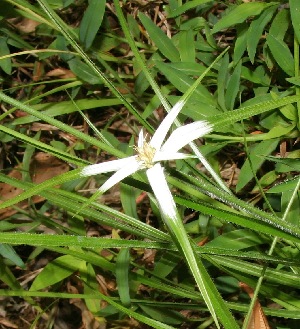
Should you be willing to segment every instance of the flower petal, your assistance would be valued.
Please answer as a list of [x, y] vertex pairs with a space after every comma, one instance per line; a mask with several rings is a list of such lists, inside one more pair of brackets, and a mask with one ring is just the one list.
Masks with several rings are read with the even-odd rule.
[[80, 174], [81, 176], [86, 177], [109, 172], [116, 171], [122, 168], [128, 164], [129, 163], [133, 163], [131, 162], [136, 161], [134, 156], [130, 157], [127, 157], [123, 159], [114, 160], [97, 164], [89, 165], [83, 168]]
[[178, 114], [185, 104], [185, 101], [178, 101], [168, 114], [164, 119], [155, 132], [149, 144], [156, 149], [159, 150], [171, 126], [176, 118]]
[[194, 155], [186, 154], [178, 152], [171, 152], [167, 151], [161, 152], [163, 151], [158, 151], [155, 154], [154, 158], [153, 156], [153, 162], [156, 162], [170, 160], [184, 159], [188, 158], [192, 158], [196, 157]]
[[164, 144], [161, 149], [161, 151], [176, 152], [189, 143], [194, 140], [203, 136], [207, 134], [213, 130], [213, 125], [206, 121], [196, 121], [196, 122], [177, 128], [170, 136]]
[[162, 213], [167, 219], [175, 220], [178, 215], [176, 206], [166, 180], [163, 170], [162, 166], [158, 163], [151, 168], [146, 171], [147, 176]]
[[138, 142], [138, 148], [142, 148], [144, 143], [144, 138], [143, 129], [141, 129], [139, 133]]
[[136, 160], [136, 157], [131, 157], [126, 159], [131, 159], [131, 161], [129, 162], [109, 178], [99, 189], [102, 193], [103, 193], [119, 182], [125, 178], [138, 171], [141, 167], [140, 163]]

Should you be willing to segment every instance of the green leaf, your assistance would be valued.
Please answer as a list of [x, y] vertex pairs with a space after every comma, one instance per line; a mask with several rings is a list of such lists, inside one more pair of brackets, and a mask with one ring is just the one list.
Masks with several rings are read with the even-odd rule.
[[299, 180], [299, 176], [298, 176], [288, 180], [287, 180], [274, 186], [267, 191], [267, 193], [281, 193], [289, 191], [294, 191], [297, 185]]
[[269, 34], [273, 35], [273, 36], [282, 40], [283, 40], [286, 33], [290, 26], [290, 11], [286, 9], [283, 9], [279, 11], [273, 20], [269, 29]]
[[152, 20], [147, 17], [147, 16], [140, 12], [138, 16], [145, 28], [150, 38], [155, 44], [159, 51], [168, 59], [172, 62], [179, 62], [180, 60], [180, 56], [178, 51], [171, 39], [167, 37], [165, 33], [158, 27], [154, 24]]
[[123, 183], [121, 183], [120, 186], [120, 196], [122, 204], [122, 206], [126, 215], [136, 218], [138, 218], [136, 203], [136, 189], [133, 187]]
[[249, 27], [248, 24], [244, 23], [242, 24], [241, 24], [236, 27], [237, 35], [234, 47], [234, 51], [233, 60], [235, 65], [237, 64], [242, 57], [247, 47], [247, 35]]
[[98, 30], [101, 26], [105, 10], [106, 0], [89, 0], [89, 4], [88, 7], [84, 13], [82, 20], [80, 24], [79, 33], [79, 39], [84, 45], [87, 50], [92, 44], [94, 40]]
[[[183, 72], [177, 70], [171, 66], [167, 63], [156, 61], [155, 64], [156, 66], [166, 77], [180, 92], [184, 93], [193, 85], [195, 81]], [[216, 102], [212, 95], [208, 91], [204, 86], [200, 84], [193, 92], [192, 98], [197, 97], [200, 102], [205, 103], [210, 106], [216, 106]]]
[[72, 71], [77, 77], [85, 82], [92, 84], [103, 84], [103, 81], [88, 65], [77, 59], [73, 59], [68, 62], [69, 66]]
[[130, 307], [131, 303], [130, 293], [129, 288], [129, 277], [128, 279], [130, 260], [130, 252], [128, 248], [124, 249], [121, 249], [117, 257], [116, 264], [116, 278], [119, 296], [122, 303], [125, 307]]
[[212, 33], [215, 33], [232, 26], [243, 22], [249, 17], [259, 15], [262, 11], [270, 6], [272, 6], [277, 3], [272, 2], [270, 3], [254, 2], [250, 2], [248, 3], [244, 3], [240, 5], [237, 6], [226, 14], [217, 22], [212, 30]]
[[238, 229], [227, 233], [223, 233], [223, 234], [217, 237], [205, 245], [207, 247], [217, 247], [222, 248], [225, 246], [229, 249], [241, 250], [260, 245], [266, 243], [266, 239], [264, 239], [258, 234], [252, 231], [244, 229]]
[[261, 13], [261, 15], [251, 22], [250, 26], [247, 33], [247, 48], [250, 60], [253, 65], [254, 61], [254, 58], [256, 53], [256, 49], [258, 44], [260, 40], [265, 27], [267, 24], [271, 19], [273, 15], [275, 10], [277, 9], [277, 5], [267, 8], [267, 9]]
[[267, 39], [267, 43], [272, 55], [278, 64], [284, 72], [290, 76], [294, 76], [294, 59], [289, 48], [285, 42], [279, 38], [272, 35], [273, 34], [268, 34]]
[[[263, 155], [267, 155], [271, 153], [277, 146], [279, 141], [278, 139], [272, 139], [264, 141], [263, 141], [251, 148], [250, 152], [249, 157], [251, 161], [253, 170], [255, 172], [261, 167], [265, 160], [266, 159], [260, 156]], [[250, 166], [249, 159], [247, 159], [243, 165], [240, 172], [237, 185], [236, 187], [236, 191], [240, 191], [254, 176]]]
[[[285, 167], [287, 167], [287, 171], [300, 171], [300, 159], [298, 158], [295, 159], [291, 158], [281, 158], [270, 156], [265, 156], [264, 158], [267, 160], [272, 161], [277, 163], [275, 164], [279, 164]], [[282, 172], [284, 171], [279, 171]]]
[[189, 62], [194, 63], [195, 61], [195, 50], [194, 33], [190, 28], [189, 30], [185, 30], [180, 32], [178, 38], [179, 38], [178, 43], [178, 48], [180, 55], [181, 61], [184, 62]]
[[280, 107], [289, 104], [294, 103], [300, 100], [300, 96], [289, 96], [273, 100], [269, 100], [264, 102], [260, 102], [253, 105], [243, 107], [239, 109], [232, 111], [228, 111], [225, 116], [221, 114], [209, 117], [209, 122], [213, 124], [215, 130], [221, 129], [225, 126], [241, 120], [246, 119], [251, 117]]
[[139, 303], [140, 308], [149, 316], [154, 319], [170, 325], [180, 325], [185, 319], [185, 317], [180, 313], [171, 309], [167, 309], [159, 308], [154, 306], [146, 305]]
[[291, 17], [292, 21], [292, 26], [293, 24], [294, 31], [298, 40], [298, 43], [300, 43], [300, 2], [297, 0], [289, 0], [290, 12]]
[[179, 7], [169, 13], [168, 18], [171, 18], [176, 17], [180, 15], [188, 10], [189, 10], [197, 6], [204, 4], [208, 2], [211, 2], [211, 0], [190, 0], [192, 1], [188, 1], [184, 4], [179, 6]]
[[1, 54], [0, 61], [0, 66], [6, 74], [10, 75], [12, 70], [12, 66], [11, 59], [9, 58], [1, 58], [3, 57], [10, 54], [10, 51], [8, 47], [6, 38], [0, 37], [0, 56]]
[[25, 268], [25, 265], [21, 258], [19, 256], [11, 246], [6, 244], [0, 244], [0, 254], [5, 258], [9, 260], [16, 265], [22, 268]]
[[[297, 234], [294, 230], [295, 230], [295, 226], [281, 220], [277, 218], [276, 222], [274, 224], [270, 218], [265, 218], [264, 220], [255, 218], [255, 214], [253, 212], [253, 217], [248, 217], [242, 214], [239, 214], [232, 211], [226, 211], [217, 207], [211, 205], [200, 201], [194, 202], [196, 201], [189, 200], [179, 197], [174, 197], [175, 201], [179, 204], [192, 209], [199, 211], [204, 214], [210, 216], [215, 217], [221, 220], [236, 224], [243, 227], [250, 229], [259, 233], [259, 234], [264, 233], [268, 235], [276, 236], [296, 242], [300, 242], [300, 231], [297, 227]], [[242, 210], [246, 207], [241, 206]], [[291, 232], [295, 233], [292, 235], [289, 233]], [[245, 210], [250, 213], [249, 209]], [[238, 200], [235, 204], [238, 205]], [[186, 187], [189, 191], [190, 189]]]
[[236, 98], [237, 97], [240, 90], [240, 80], [242, 64], [242, 61], [239, 61], [234, 70], [228, 81], [227, 85], [227, 89], [225, 95], [225, 105], [227, 109], [232, 110], [234, 109], [234, 106]]
[[73, 273], [78, 270], [82, 261], [72, 256], [68, 255], [64, 255], [50, 262], [46, 266], [35, 279], [32, 284], [30, 288], [31, 291], [40, 290], [57, 283], [60, 282], [71, 275]]

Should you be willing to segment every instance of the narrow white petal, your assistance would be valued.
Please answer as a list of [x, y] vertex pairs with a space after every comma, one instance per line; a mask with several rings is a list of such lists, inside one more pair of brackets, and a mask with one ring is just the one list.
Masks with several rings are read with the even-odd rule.
[[162, 151], [157, 151], [153, 159], [153, 162], [156, 162], [170, 160], [184, 159], [188, 158], [192, 158], [196, 157], [194, 155], [186, 154], [178, 152], [170, 152], [166, 151], [160, 152]]
[[213, 125], [206, 121], [196, 121], [196, 122], [177, 128], [170, 136], [164, 144], [161, 149], [161, 151], [176, 152], [189, 143], [194, 140], [203, 136], [207, 134], [213, 130]]
[[177, 211], [176, 206], [166, 180], [163, 170], [162, 166], [158, 163], [151, 168], [146, 171], [147, 176], [162, 213], [166, 218], [175, 219], [177, 216]]
[[143, 147], [144, 142], [144, 138], [143, 129], [141, 129], [139, 134], [138, 141], [138, 147], [141, 148]]
[[185, 101], [178, 101], [165, 118], [155, 132], [149, 144], [156, 149], [160, 149], [167, 134], [171, 126], [176, 118], [178, 114], [185, 104]]
[[130, 157], [129, 157], [122, 159], [114, 160], [97, 164], [91, 165], [89, 165], [83, 168], [80, 174], [82, 176], [86, 177], [109, 172], [116, 171], [122, 168], [128, 164], [129, 163], [133, 163], [131, 162], [136, 161], [134, 156]]
[[124, 166], [120, 169], [107, 180], [99, 189], [102, 193], [103, 193], [118, 183], [125, 178], [136, 172], [140, 169], [141, 169], [140, 163], [133, 157], [131, 157], [131, 161]]

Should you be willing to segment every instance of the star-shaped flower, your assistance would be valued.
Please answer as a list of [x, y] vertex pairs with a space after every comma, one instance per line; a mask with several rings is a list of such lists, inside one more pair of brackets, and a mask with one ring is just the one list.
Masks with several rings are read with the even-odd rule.
[[212, 131], [213, 126], [208, 121], [197, 121], [178, 128], [172, 132], [168, 139], [164, 142], [166, 136], [172, 124], [185, 103], [184, 101], [179, 101], [171, 110], [162, 122], [148, 143], [145, 137], [142, 129], [139, 135], [138, 144], [135, 148], [137, 155], [129, 157], [98, 164], [90, 165], [83, 168], [80, 175], [86, 177], [109, 172], [116, 172], [99, 188], [99, 192], [103, 193], [113, 186], [127, 177], [142, 169], [146, 170], [147, 177], [163, 214], [170, 219], [176, 217], [176, 206], [167, 184], [162, 165], [160, 163], [161, 161], [181, 159], [193, 157], [190, 155], [178, 152], [180, 149], [192, 141], [203, 136]]

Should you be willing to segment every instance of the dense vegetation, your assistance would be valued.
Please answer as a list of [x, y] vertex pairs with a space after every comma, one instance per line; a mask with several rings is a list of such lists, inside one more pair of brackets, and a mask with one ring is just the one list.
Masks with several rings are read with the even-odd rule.
[[300, 5], [299, 0], [263, 1], [156, 0], [151, 1], [57, 0], [1, 0], [0, 5], [0, 53], [1, 87], [0, 140], [1, 144], [0, 201], [0, 231], [1, 327], [27, 328], [298, 328], [300, 319], [299, 278], [300, 209], [299, 186], [300, 153], [299, 148], [300, 84], [299, 73]]

